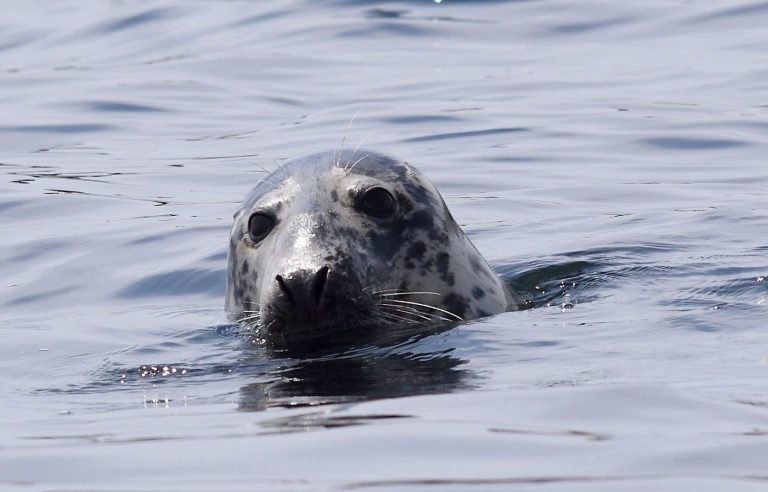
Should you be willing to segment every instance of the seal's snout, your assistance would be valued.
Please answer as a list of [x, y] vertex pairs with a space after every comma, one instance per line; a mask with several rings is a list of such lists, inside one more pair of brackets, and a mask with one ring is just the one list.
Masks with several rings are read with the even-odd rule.
[[314, 275], [307, 271], [302, 271], [292, 274], [288, 278], [278, 274], [275, 278], [281, 293], [282, 302], [285, 306], [291, 308], [317, 308], [321, 306], [323, 300], [323, 296], [327, 282], [329, 270], [329, 266], [322, 266]]
[[329, 283], [330, 266], [324, 266], [315, 272], [308, 270], [302, 270], [285, 275], [278, 275], [274, 278], [278, 286], [273, 301], [273, 307], [282, 317], [298, 321], [316, 321], [325, 317], [329, 311], [333, 308], [335, 296]]

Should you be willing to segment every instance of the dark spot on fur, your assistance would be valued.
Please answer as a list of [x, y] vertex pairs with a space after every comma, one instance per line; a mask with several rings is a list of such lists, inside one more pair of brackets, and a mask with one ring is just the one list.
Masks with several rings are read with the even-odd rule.
[[416, 267], [414, 261], [421, 261], [423, 258], [426, 251], [426, 247], [423, 241], [414, 241], [409, 247], [407, 251], [404, 259], [406, 268], [411, 269]]
[[487, 278], [493, 278], [493, 276], [489, 273], [487, 269], [476, 256], [469, 256], [469, 262], [471, 267], [474, 272], [481, 274]]
[[391, 258], [400, 247], [399, 241], [397, 241], [389, 234], [380, 234], [374, 230], [370, 230], [365, 235], [369, 242], [374, 256], [381, 258]]
[[434, 222], [433, 215], [429, 211], [425, 210], [420, 210], [413, 213], [409, 222], [409, 227], [416, 229], [423, 229], [429, 231], [434, 230]]
[[436, 266], [437, 270], [440, 275], [441, 279], [447, 283], [448, 285], [453, 286], [455, 282], [455, 278], [453, 273], [449, 271], [450, 257], [449, 253], [441, 252], [436, 257]]
[[419, 183], [418, 177], [414, 175], [411, 175], [403, 178], [403, 186], [410, 196], [413, 201], [417, 203], [423, 204], [426, 206], [433, 206], [433, 200], [426, 188]]
[[463, 318], [464, 318], [468, 305], [467, 299], [455, 293], [451, 293], [444, 298], [443, 303], [447, 310]]
[[331, 193], [331, 197], [333, 202], [338, 202], [339, 198], [338, 194], [336, 190], [332, 190]]
[[247, 260], [245, 260], [242, 265], [241, 268], [241, 275], [247, 275], [249, 271], [249, 264]]
[[436, 257], [436, 263], [438, 272], [443, 275], [447, 275], [450, 261], [450, 255], [445, 252], [440, 252]]
[[485, 296], [485, 292], [481, 287], [477, 286], [472, 289], [472, 294], [475, 299], [480, 299], [484, 297]]

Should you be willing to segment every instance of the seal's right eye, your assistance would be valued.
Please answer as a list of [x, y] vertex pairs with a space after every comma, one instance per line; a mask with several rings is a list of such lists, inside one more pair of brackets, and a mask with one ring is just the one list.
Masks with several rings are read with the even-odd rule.
[[249, 219], [248, 227], [250, 239], [255, 243], [262, 241], [271, 231], [275, 225], [275, 219], [271, 216], [263, 212], [255, 212]]
[[391, 193], [385, 189], [380, 187], [374, 187], [365, 191], [359, 199], [358, 207], [365, 213], [373, 217], [382, 219], [391, 217], [396, 212], [397, 204]]

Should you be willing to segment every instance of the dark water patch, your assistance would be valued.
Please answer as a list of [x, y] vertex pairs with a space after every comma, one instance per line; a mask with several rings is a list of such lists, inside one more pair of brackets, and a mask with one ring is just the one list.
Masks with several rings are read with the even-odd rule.
[[693, 138], [671, 137], [657, 137], [639, 140], [640, 143], [667, 150], [706, 150], [725, 149], [746, 146], [750, 143], [737, 140], [721, 139], [705, 139]]
[[226, 281], [226, 269], [207, 269], [195, 268], [193, 269], [178, 270], [149, 276], [135, 282], [120, 290], [117, 296], [128, 299], [161, 296], [178, 296], [200, 294], [206, 294], [212, 296], [224, 296]]
[[40, 302], [44, 304], [49, 300], [53, 298], [58, 297], [64, 294], [69, 293], [77, 288], [76, 286], [68, 286], [41, 292], [22, 296], [14, 298], [4, 303], [7, 306], [15, 306]]
[[380, 8], [376, 8], [365, 11], [365, 16], [369, 18], [382, 19], [396, 19], [401, 18], [410, 13], [410, 10], [399, 10]]
[[254, 24], [259, 24], [274, 20], [285, 16], [288, 13], [284, 11], [280, 11], [278, 12], [271, 12], [262, 14], [258, 14], [246, 17], [235, 22], [229, 26], [235, 28]]
[[404, 124], [418, 124], [431, 123], [450, 122], [461, 121], [461, 119], [455, 117], [443, 115], [405, 115], [381, 118], [384, 122], [397, 125]]
[[84, 172], [68, 173], [59, 171], [51, 172], [36, 172], [32, 171], [22, 172], [10, 172], [9, 174], [24, 176], [36, 179], [60, 179], [95, 182], [102, 183], [109, 183], [110, 181], [97, 178], [129, 175], [134, 173], [112, 172]]
[[228, 256], [228, 253], [225, 249], [224, 251], [217, 253], [211, 255], [204, 258], [203, 257], [203, 261], [209, 262], [220, 261], [222, 262], [227, 260]]
[[296, 98], [290, 98], [282, 96], [263, 96], [263, 100], [282, 105], [296, 107], [305, 107], [308, 105], [303, 100]]
[[588, 302], [594, 299], [594, 295], [589, 292], [607, 277], [601, 272], [607, 269], [607, 265], [595, 262], [583, 261], [552, 263], [545, 264], [539, 261], [522, 265], [497, 266], [495, 269], [506, 282], [513, 294], [520, 309], [526, 309], [558, 305], [564, 309], [573, 307], [575, 303]]
[[[412, 4], [421, 7], [431, 7], [435, 10], [445, 7], [451, 4], [469, 4], [473, 5], [511, 3], [522, 3], [537, 2], [541, 0], [441, 0], [438, 2], [434, 0], [392, 0], [385, 3], [398, 4]], [[342, 5], [349, 5], [353, 6], [360, 5], [380, 5], [385, 2], [379, 0], [335, 0], [335, 3]]]
[[152, 203], [156, 206], [165, 206], [169, 204], [169, 202], [161, 199], [156, 199], [133, 197], [129, 197], [118, 194], [106, 194], [88, 193], [83, 191], [57, 188], [46, 188], [43, 194], [50, 195], [77, 195], [91, 197], [116, 199], [122, 201], [130, 201], [147, 202]]
[[[713, 285], [705, 285], [689, 288], [682, 291], [690, 295], [703, 296], [721, 301], [734, 300], [741, 300], [752, 298], [755, 302], [768, 291], [768, 285], [758, 277], [735, 279], [724, 279]], [[712, 277], [708, 272], [702, 272], [701, 277], [704, 279], [711, 279]], [[710, 284], [712, 280], [704, 280]]]
[[441, 394], [473, 388], [474, 377], [469, 370], [461, 368], [463, 360], [447, 355], [426, 358], [393, 353], [378, 353], [356, 357], [315, 359], [311, 360], [296, 360], [286, 368], [280, 370], [278, 379], [267, 383], [259, 382], [246, 385], [240, 389], [239, 411], [258, 411], [271, 407], [294, 407], [298, 398], [300, 404], [335, 403], [431, 394]]
[[6, 39], [0, 42], [0, 52], [9, 51], [14, 49], [25, 45], [34, 40], [37, 36], [25, 36], [23, 37], [18, 37], [15, 39]]
[[56, 254], [57, 251], [63, 251], [72, 246], [71, 242], [52, 239], [44, 242], [28, 242], [20, 245], [19, 250], [1, 262], [12, 264], [34, 260], [40, 260], [46, 256]]
[[400, 10], [394, 9], [379, 8], [366, 11], [365, 17], [371, 19], [387, 19], [391, 20], [402, 19], [407, 19], [432, 22], [449, 22], [472, 23], [489, 23], [492, 21], [486, 20], [472, 19], [441, 15], [440, 16], [432, 15], [413, 15], [412, 11], [402, 9]]
[[433, 27], [429, 27], [422, 25], [408, 24], [400, 22], [379, 22], [360, 29], [354, 29], [340, 32], [336, 35], [341, 38], [363, 38], [368, 39], [373, 36], [400, 36], [417, 37], [419, 38], [432, 36], [436, 29]]
[[304, 432], [349, 427], [353, 426], [368, 425], [382, 420], [405, 419], [415, 418], [410, 415], [388, 414], [376, 414], [339, 416], [329, 415], [325, 411], [321, 412], [304, 413], [300, 415], [287, 417], [267, 421], [261, 423], [262, 428], [271, 429], [279, 433], [300, 432]]
[[116, 101], [93, 101], [81, 104], [87, 109], [99, 112], [121, 112], [125, 113], [134, 112], [140, 113], [151, 112], [165, 112], [166, 110], [156, 107], [132, 103], [128, 103]]
[[0, 213], [2, 213], [11, 209], [14, 208], [18, 207], [25, 204], [26, 202], [19, 200], [15, 200], [17, 201], [8, 201], [0, 202]]
[[553, 32], [564, 34], [579, 34], [613, 27], [625, 24], [634, 20], [626, 17], [619, 17], [617, 18], [609, 19], [576, 23], [569, 23], [557, 25], [551, 28], [552, 33]]
[[512, 345], [523, 347], [540, 348], [549, 347], [553, 347], [561, 345], [561, 342], [557, 341], [549, 340], [536, 340], [538, 341], [525, 342], [521, 342], [513, 343]]
[[[228, 230], [228, 226], [210, 226], [188, 227], [182, 229], [176, 228], [172, 228], [169, 226], [167, 231], [161, 233], [148, 235], [125, 243], [128, 245], [144, 245], [155, 242], [167, 240], [177, 240], [178, 236], [197, 235], [201, 233], [214, 232], [223, 232]], [[220, 256], [210, 257], [214, 260], [220, 258]]]
[[95, 30], [96, 32], [107, 33], [113, 33], [133, 28], [170, 17], [177, 11], [175, 9], [161, 8], [153, 9], [137, 14], [127, 16], [120, 19], [103, 24]]
[[602, 434], [588, 431], [574, 430], [555, 430], [549, 431], [526, 429], [492, 428], [488, 428], [488, 432], [519, 435], [548, 436], [555, 436], [574, 437], [584, 439], [595, 442], [604, 441], [612, 438], [612, 436], [607, 434]]
[[727, 315], [721, 318], [712, 316], [716, 310], [722, 311], [725, 307], [724, 305], [716, 306], [706, 306], [697, 312], [691, 312], [677, 316], [669, 316], [667, 321], [671, 327], [687, 331], [705, 333], [717, 333], [727, 331], [732, 331], [732, 326], [733, 320]]
[[729, 18], [759, 15], [768, 13], [768, 2], [758, 2], [739, 6], [721, 8], [713, 12], [698, 16], [687, 19], [689, 23], [697, 23], [713, 21], [720, 21]]
[[527, 128], [519, 127], [512, 127], [508, 128], [499, 128], [475, 131], [455, 132], [413, 137], [400, 140], [400, 142], [411, 143], [427, 142], [452, 139], [488, 136], [511, 133], [527, 132], [531, 130]]
[[78, 133], [89, 133], [110, 131], [119, 128], [113, 125], [103, 124], [60, 124], [58, 125], [30, 125], [8, 126], [0, 126], [0, 132], [49, 133], [67, 134]]
[[593, 261], [598, 260], [622, 260], [643, 258], [652, 255], [673, 252], [682, 252], [691, 248], [683, 244], [679, 244], [663, 242], [649, 242], [638, 244], [617, 244], [609, 246], [597, 247], [585, 250], [580, 250], [561, 253], [565, 257], [579, 257], [588, 258]]

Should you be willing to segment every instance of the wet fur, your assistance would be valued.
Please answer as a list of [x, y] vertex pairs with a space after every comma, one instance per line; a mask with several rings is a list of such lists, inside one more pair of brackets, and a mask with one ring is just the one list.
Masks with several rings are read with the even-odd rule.
[[[334, 287], [344, 295], [335, 301], [345, 304], [343, 324], [356, 324], [373, 319], [381, 324], [396, 324], [473, 319], [515, 309], [508, 290], [453, 219], [438, 191], [421, 173], [409, 164], [370, 149], [327, 151], [289, 161], [261, 181], [247, 196], [234, 218], [230, 242], [226, 308], [237, 318], [271, 329], [286, 329], [270, 310], [271, 300], [280, 293], [275, 277], [299, 271], [315, 271], [328, 264], [337, 283]], [[355, 209], [355, 198], [360, 191], [373, 185], [386, 187], [397, 200], [398, 212], [393, 219], [374, 219]], [[255, 245], [248, 235], [248, 218], [256, 210], [267, 210], [277, 218], [277, 225], [267, 238]]]

